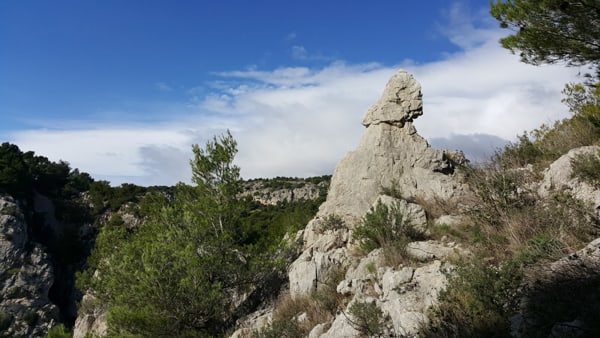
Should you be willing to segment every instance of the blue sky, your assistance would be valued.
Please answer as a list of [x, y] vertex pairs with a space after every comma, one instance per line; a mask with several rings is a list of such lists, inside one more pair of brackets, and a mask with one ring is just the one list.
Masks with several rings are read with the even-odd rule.
[[168, 184], [189, 180], [190, 147], [230, 128], [239, 143], [238, 161], [244, 177], [309, 176], [331, 173], [342, 154], [355, 148], [364, 129], [360, 124], [363, 113], [379, 96], [388, 78], [400, 67], [409, 70], [423, 84], [425, 115], [416, 122], [417, 130], [435, 146], [464, 149], [472, 158], [491, 154], [495, 148], [525, 130], [568, 115], [559, 100], [563, 83], [576, 80], [577, 69], [520, 65], [517, 57], [499, 47], [497, 40], [506, 34], [488, 14], [487, 0], [438, 1], [162, 1], [152, 0], [56, 1], [8, 0], [0, 2], [0, 138], [55, 160], [63, 159], [98, 179], [107, 179], [113, 183]]

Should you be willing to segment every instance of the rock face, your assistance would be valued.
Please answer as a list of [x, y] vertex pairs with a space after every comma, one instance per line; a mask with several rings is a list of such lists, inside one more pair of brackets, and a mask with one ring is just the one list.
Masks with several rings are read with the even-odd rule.
[[[324, 273], [334, 266], [347, 264], [349, 240], [349, 232], [368, 211], [386, 189], [397, 190], [404, 200], [422, 199], [427, 200], [437, 198], [446, 199], [458, 199], [466, 189], [455, 171], [455, 162], [451, 159], [457, 155], [431, 148], [425, 139], [418, 135], [412, 123], [414, 119], [422, 114], [422, 98], [420, 86], [413, 76], [403, 71], [398, 71], [389, 81], [382, 96], [374, 106], [369, 109], [363, 121], [367, 128], [357, 149], [346, 155], [336, 166], [326, 201], [322, 204], [316, 218], [309, 223], [303, 234], [303, 251], [299, 258], [290, 266], [290, 291], [292, 295], [303, 294], [310, 291], [320, 272]], [[318, 227], [329, 214], [339, 216], [345, 223], [341, 229], [324, 234], [318, 234]]]
[[[345, 310], [346, 314], [353, 302], [362, 301], [374, 302], [392, 320], [389, 329], [391, 333], [410, 336], [415, 334], [419, 326], [425, 322], [427, 309], [437, 303], [437, 295], [445, 286], [452, 267], [442, 260], [459, 250], [453, 243], [419, 242], [409, 244], [408, 253], [425, 264], [417, 268], [408, 267], [398, 268], [388, 267], [369, 272], [365, 267], [371, 264], [382, 267], [381, 252], [373, 252], [363, 259], [357, 258], [354, 254], [356, 244], [352, 240], [352, 230], [366, 213], [378, 202], [388, 205], [396, 204], [408, 216], [415, 227], [423, 229], [427, 227], [426, 213], [415, 201], [428, 201], [436, 199], [459, 201], [467, 189], [455, 165], [465, 160], [463, 154], [432, 149], [424, 138], [418, 135], [413, 125], [413, 120], [423, 114], [421, 88], [413, 76], [400, 70], [390, 79], [380, 99], [367, 111], [362, 124], [367, 128], [357, 149], [347, 154], [336, 166], [326, 201], [321, 206], [316, 216], [299, 235], [301, 252], [297, 260], [292, 263], [289, 269], [289, 288], [292, 297], [302, 296], [316, 289], [333, 269], [348, 269], [345, 278], [337, 288], [337, 292], [353, 299]], [[314, 327], [311, 337], [356, 337], [360, 334], [343, 315], [339, 315], [333, 321], [330, 328], [320, 326]], [[332, 217], [338, 222], [335, 226], [330, 225]]]
[[551, 164], [549, 168], [545, 171], [543, 180], [538, 191], [539, 195], [546, 196], [553, 191], [565, 189], [575, 197], [582, 200], [591, 202], [596, 210], [600, 210], [600, 190], [584, 182], [572, 177], [573, 170], [571, 162], [576, 156], [581, 155], [595, 154], [600, 152], [600, 146], [585, 146], [570, 150], [570, 151]]
[[361, 218], [369, 209], [383, 189], [397, 188], [404, 199], [456, 198], [461, 192], [460, 185], [454, 176], [454, 158], [461, 158], [460, 154], [448, 152], [431, 148], [425, 139], [418, 135], [413, 125], [413, 120], [422, 114], [422, 98], [420, 84], [409, 74], [401, 70], [389, 80], [382, 96], [374, 106], [370, 108], [363, 119], [363, 123], [367, 128], [357, 149], [347, 154], [336, 166], [327, 199], [320, 209], [319, 215], [336, 214], [351, 219]]
[[49, 328], [55, 325], [59, 319], [59, 309], [49, 301], [48, 293], [54, 281], [54, 276], [52, 266], [46, 254], [39, 245], [29, 241], [27, 225], [18, 206], [12, 198], [7, 196], [0, 196], [0, 254], [1, 258], [0, 265], [0, 336], [22, 336], [35, 337], [44, 336]]

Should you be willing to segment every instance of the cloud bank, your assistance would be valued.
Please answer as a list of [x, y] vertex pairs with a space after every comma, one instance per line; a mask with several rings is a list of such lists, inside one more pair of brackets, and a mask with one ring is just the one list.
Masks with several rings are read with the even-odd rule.
[[[156, 123], [145, 122], [113, 121], [100, 126], [84, 122], [71, 129], [26, 130], [13, 133], [10, 139], [24, 150], [32, 150], [53, 160], [63, 159], [98, 179], [106, 179], [115, 184], [131, 182], [143, 185], [171, 185], [179, 181], [189, 182], [190, 173], [191, 144], [202, 143], [229, 128], [239, 144], [238, 163], [245, 178], [283, 176], [305, 177], [332, 173], [336, 162], [347, 152], [356, 147], [364, 129], [360, 122], [368, 107], [376, 101], [390, 76], [401, 67], [412, 73], [423, 86], [424, 102], [424, 115], [415, 122], [418, 132], [438, 148], [463, 149], [469, 157], [479, 160], [492, 154], [495, 149], [522, 132], [568, 115], [567, 109], [560, 103], [560, 93], [565, 83], [576, 80], [576, 70], [557, 66], [535, 67], [519, 63], [518, 58], [500, 47], [497, 41], [504, 33], [483, 23], [476, 25], [460, 16], [454, 7], [447, 13], [451, 29], [446, 29], [447, 38], [462, 48], [460, 52], [446, 55], [437, 62], [419, 64], [403, 59], [394, 65], [383, 65], [375, 63], [353, 64], [335, 60], [323, 68], [285, 67], [271, 70], [247, 69], [215, 73], [219, 80], [211, 84], [211, 92], [203, 93], [188, 88], [189, 101], [175, 105], [181, 111], [170, 120], [163, 117]], [[294, 45], [296, 58], [308, 57], [304, 47]], [[162, 91], [172, 91], [171, 87], [157, 82], [156, 87]]]

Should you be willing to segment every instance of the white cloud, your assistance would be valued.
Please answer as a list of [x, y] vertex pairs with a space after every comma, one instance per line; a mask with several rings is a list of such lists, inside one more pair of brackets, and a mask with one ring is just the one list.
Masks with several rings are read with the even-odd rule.
[[156, 85], [155, 86], [159, 91], [164, 92], [168, 92], [172, 91], [172, 88], [170, 86], [163, 82], [158, 82], [154, 84]]
[[302, 60], [307, 59], [307, 52], [305, 48], [306, 47], [296, 45], [294, 46], [292, 46], [292, 52], [291, 50], [292, 56], [295, 60], [296, 59]]
[[56, 131], [33, 130], [16, 133], [12, 140], [24, 150], [33, 150], [54, 160], [63, 159], [97, 177], [109, 177], [115, 184], [132, 180], [139, 184], [170, 184], [189, 180], [190, 144], [202, 144], [213, 135], [230, 128], [239, 145], [238, 161], [244, 177], [307, 176], [331, 173], [336, 162], [347, 152], [355, 148], [364, 129], [360, 123], [364, 112], [376, 101], [390, 76], [401, 66], [413, 73], [423, 86], [425, 114], [415, 122], [418, 132], [438, 145], [453, 148], [462, 144], [473, 154], [491, 154], [501, 141], [513, 139], [518, 133], [569, 115], [566, 109], [560, 102], [560, 91], [565, 83], [574, 79], [575, 70], [556, 66], [535, 67], [519, 63], [518, 58], [500, 47], [497, 41], [503, 32], [481, 24], [476, 25], [460, 16], [458, 10], [453, 7], [448, 16], [452, 29], [446, 29], [449, 39], [463, 48], [461, 52], [449, 55], [437, 62], [421, 64], [405, 61], [393, 66], [334, 62], [324, 68], [284, 67], [273, 70], [248, 69], [216, 73], [222, 80], [212, 84], [211, 92], [194, 90], [187, 117], [155, 125], [129, 126], [126, 121], [114, 122], [121, 127], [92, 128], [88, 126], [76, 130]]

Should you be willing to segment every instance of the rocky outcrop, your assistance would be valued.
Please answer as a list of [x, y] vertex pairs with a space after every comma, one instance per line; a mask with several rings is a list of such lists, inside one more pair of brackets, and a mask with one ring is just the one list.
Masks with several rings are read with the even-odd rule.
[[596, 210], [600, 210], [600, 190], [587, 183], [572, 177], [573, 171], [572, 160], [580, 155], [593, 155], [600, 152], [600, 146], [586, 146], [572, 149], [564, 155], [551, 164], [549, 168], [544, 173], [544, 177], [537, 192], [542, 196], [547, 196], [556, 191], [564, 191], [568, 192], [578, 199], [590, 202]]
[[106, 336], [108, 331], [107, 314], [105, 309], [97, 300], [93, 295], [85, 294], [81, 301], [78, 315], [73, 330], [73, 338], [83, 338], [87, 336], [101, 337]]
[[351, 219], [360, 218], [366, 213], [383, 189], [397, 189], [404, 199], [409, 200], [418, 198], [426, 200], [436, 198], [449, 199], [453, 198], [458, 199], [463, 189], [456, 179], [455, 170], [456, 161], [465, 160], [461, 154], [431, 148], [425, 139], [418, 135], [412, 121], [423, 113], [420, 84], [409, 74], [401, 70], [391, 78], [378, 102], [369, 109], [363, 120], [366, 130], [357, 149], [349, 153], [337, 164], [326, 201], [320, 208], [319, 215], [336, 214]]
[[1, 258], [0, 265], [0, 336], [37, 337], [44, 336], [50, 327], [54, 326], [59, 321], [59, 309], [49, 300], [48, 293], [54, 281], [53, 268], [47, 255], [39, 245], [29, 241], [28, 228], [20, 209], [14, 200], [8, 196], [0, 196], [0, 254]]
[[426, 230], [428, 221], [425, 211], [416, 201], [441, 200], [459, 202], [467, 190], [457, 166], [465, 161], [463, 154], [433, 149], [416, 131], [412, 121], [423, 113], [420, 84], [409, 74], [401, 70], [391, 78], [378, 102], [366, 112], [363, 122], [366, 130], [357, 149], [349, 153], [337, 164], [326, 200], [321, 206], [316, 216], [298, 236], [300, 246], [299, 257], [289, 266], [289, 290], [292, 297], [302, 296], [318, 288], [334, 269], [347, 270], [344, 280], [337, 286], [337, 292], [351, 299], [345, 310], [328, 324], [316, 325], [309, 337], [356, 337], [361, 334], [346, 316], [353, 303], [357, 301], [373, 302], [391, 319], [387, 332], [411, 336], [426, 320], [426, 311], [437, 302], [437, 295], [446, 286], [448, 275], [454, 269], [445, 260], [461, 250], [456, 244], [430, 241], [410, 243], [407, 249], [408, 254], [421, 263], [417, 266], [385, 267], [381, 251], [374, 251], [362, 259], [356, 255], [356, 244], [352, 239], [352, 231], [368, 211], [378, 203], [397, 206], [415, 228]]
[[[326, 201], [322, 204], [315, 219], [309, 223], [302, 234], [303, 246], [301, 255], [289, 268], [290, 291], [293, 296], [309, 292], [321, 274], [325, 276], [332, 266], [348, 266], [351, 231], [358, 222], [369, 210], [385, 191], [394, 191], [401, 195], [399, 203], [411, 210], [413, 220], [418, 221], [425, 227], [424, 213], [413, 203], [406, 201], [439, 199], [450, 200], [459, 200], [466, 189], [456, 168], [457, 163], [451, 159], [461, 156], [431, 148], [425, 139], [418, 135], [412, 123], [414, 119], [422, 114], [422, 100], [420, 86], [412, 75], [400, 70], [389, 81], [382, 96], [374, 106], [369, 109], [362, 122], [367, 128], [357, 149], [346, 155], [336, 166]], [[337, 215], [345, 225], [339, 229], [322, 234], [320, 230], [321, 223], [331, 215]]]

